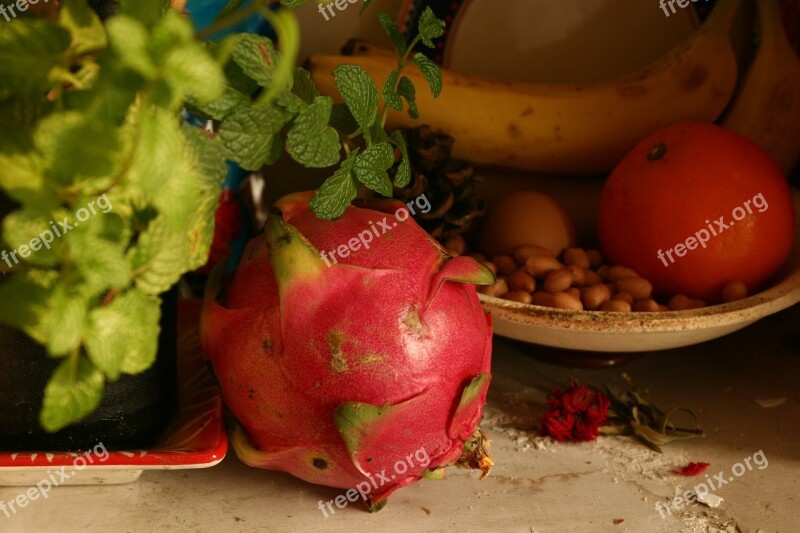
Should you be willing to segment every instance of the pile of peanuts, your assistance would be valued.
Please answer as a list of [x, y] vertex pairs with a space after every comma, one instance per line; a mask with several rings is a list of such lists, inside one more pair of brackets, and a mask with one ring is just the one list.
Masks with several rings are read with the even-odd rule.
[[[571, 310], [584, 310], [618, 312], [655, 312], [689, 310], [707, 306], [706, 302], [679, 294], [672, 296], [664, 306], [653, 298], [653, 285], [630, 268], [605, 264], [602, 253], [598, 250], [585, 250], [581, 248], [567, 248], [557, 257], [548, 249], [533, 244], [516, 248], [513, 255], [497, 255], [490, 260], [480, 253], [470, 255], [485, 265], [497, 275], [497, 283], [493, 286], [479, 287], [480, 293], [522, 303]], [[722, 295], [725, 303], [747, 297], [747, 289], [742, 282], [730, 282], [723, 288]], [[463, 239], [457, 237], [444, 244], [450, 256], [463, 255], [466, 247]]]

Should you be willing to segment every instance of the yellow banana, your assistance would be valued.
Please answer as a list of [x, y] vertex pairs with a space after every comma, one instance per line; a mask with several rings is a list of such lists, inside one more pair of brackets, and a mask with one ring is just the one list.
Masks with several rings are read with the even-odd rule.
[[754, 59], [728, 112], [722, 122], [723, 126], [747, 136], [769, 152], [787, 175], [800, 160], [800, 60], [792, 48], [786, 36], [777, 0], [757, 0], [760, 43]]
[[[432, 99], [422, 75], [413, 68], [403, 72], [418, 86], [417, 100], [422, 121], [455, 137], [454, 156], [483, 164], [493, 164], [538, 172], [577, 175], [609, 172], [640, 138], [664, 126], [691, 120], [714, 122], [725, 108], [735, 88], [737, 72], [736, 60], [728, 34], [742, 0], [722, 0], [706, 23], [684, 42], [653, 63], [627, 76], [592, 84], [560, 85], [500, 82], [444, 71], [444, 88], [438, 100]], [[314, 55], [310, 58], [310, 72], [323, 94], [337, 95], [331, 71], [340, 64], [356, 64], [365, 68], [380, 87], [394, 66], [392, 55], [371, 53], [354, 57]], [[420, 124], [403, 113], [391, 112], [389, 126], [414, 126]]]

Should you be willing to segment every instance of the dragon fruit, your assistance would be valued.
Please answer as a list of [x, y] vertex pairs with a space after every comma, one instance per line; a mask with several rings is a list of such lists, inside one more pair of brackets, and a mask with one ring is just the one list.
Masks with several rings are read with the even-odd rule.
[[319, 220], [308, 207], [312, 193], [297, 193], [280, 199], [262, 234], [249, 242], [235, 273], [222, 276], [222, 263], [212, 273], [205, 296], [201, 328], [201, 343], [217, 374], [225, 403], [237, 421], [232, 430], [232, 444], [240, 460], [254, 467], [284, 471], [312, 483], [347, 489], [348, 499], [358, 491], [371, 511], [381, 508], [392, 491], [426, 477], [440, 478], [444, 467], [455, 463], [489, 472], [492, 463], [485, 438], [478, 426], [490, 379], [491, 322], [481, 307], [473, 284], [494, 284], [494, 274], [469, 257], [452, 258], [412, 220], [405, 205], [391, 200], [365, 202], [366, 208], [349, 206], [339, 220]]

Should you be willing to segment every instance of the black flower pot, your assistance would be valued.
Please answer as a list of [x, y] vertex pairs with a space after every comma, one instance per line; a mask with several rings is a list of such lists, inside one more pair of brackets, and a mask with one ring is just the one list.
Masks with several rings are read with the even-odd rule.
[[151, 447], [159, 438], [171, 420], [177, 408], [177, 291], [174, 289], [163, 295], [157, 360], [150, 369], [138, 375], [123, 375], [115, 382], [107, 382], [102, 401], [97, 410], [84, 420], [54, 433], [47, 433], [40, 427], [38, 418], [42, 405], [43, 391], [48, 380], [61, 360], [47, 357], [45, 350], [25, 334], [17, 330], [0, 326], [0, 451], [84, 451], [102, 443], [109, 449], [138, 449]]

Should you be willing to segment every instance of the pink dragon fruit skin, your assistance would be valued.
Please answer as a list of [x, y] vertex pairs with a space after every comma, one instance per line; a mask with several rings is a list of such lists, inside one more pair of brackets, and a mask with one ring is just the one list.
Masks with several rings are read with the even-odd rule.
[[[221, 291], [221, 265], [215, 269], [207, 289], [201, 323], [201, 341], [219, 379], [225, 403], [238, 421], [231, 438], [238, 457], [251, 466], [284, 471], [310, 482], [345, 489], [373, 480], [368, 506], [380, 508], [390, 493], [402, 486], [441, 473], [438, 469], [457, 461], [476, 430], [490, 381], [491, 325], [478, 300], [474, 284], [494, 284], [493, 273], [469, 257], [452, 258], [410, 218], [402, 222], [393, 215], [403, 204], [389, 200], [372, 203], [376, 210], [350, 206], [338, 220], [321, 221], [308, 208], [311, 192], [286, 196], [275, 205], [281, 214], [270, 215], [263, 234], [250, 242], [230, 283]], [[391, 230], [371, 241], [369, 250], [361, 249], [327, 267], [319, 252], [338, 248], [385, 218]], [[398, 460], [413, 465], [399, 473]], [[420, 456], [430, 459], [420, 465]]]

